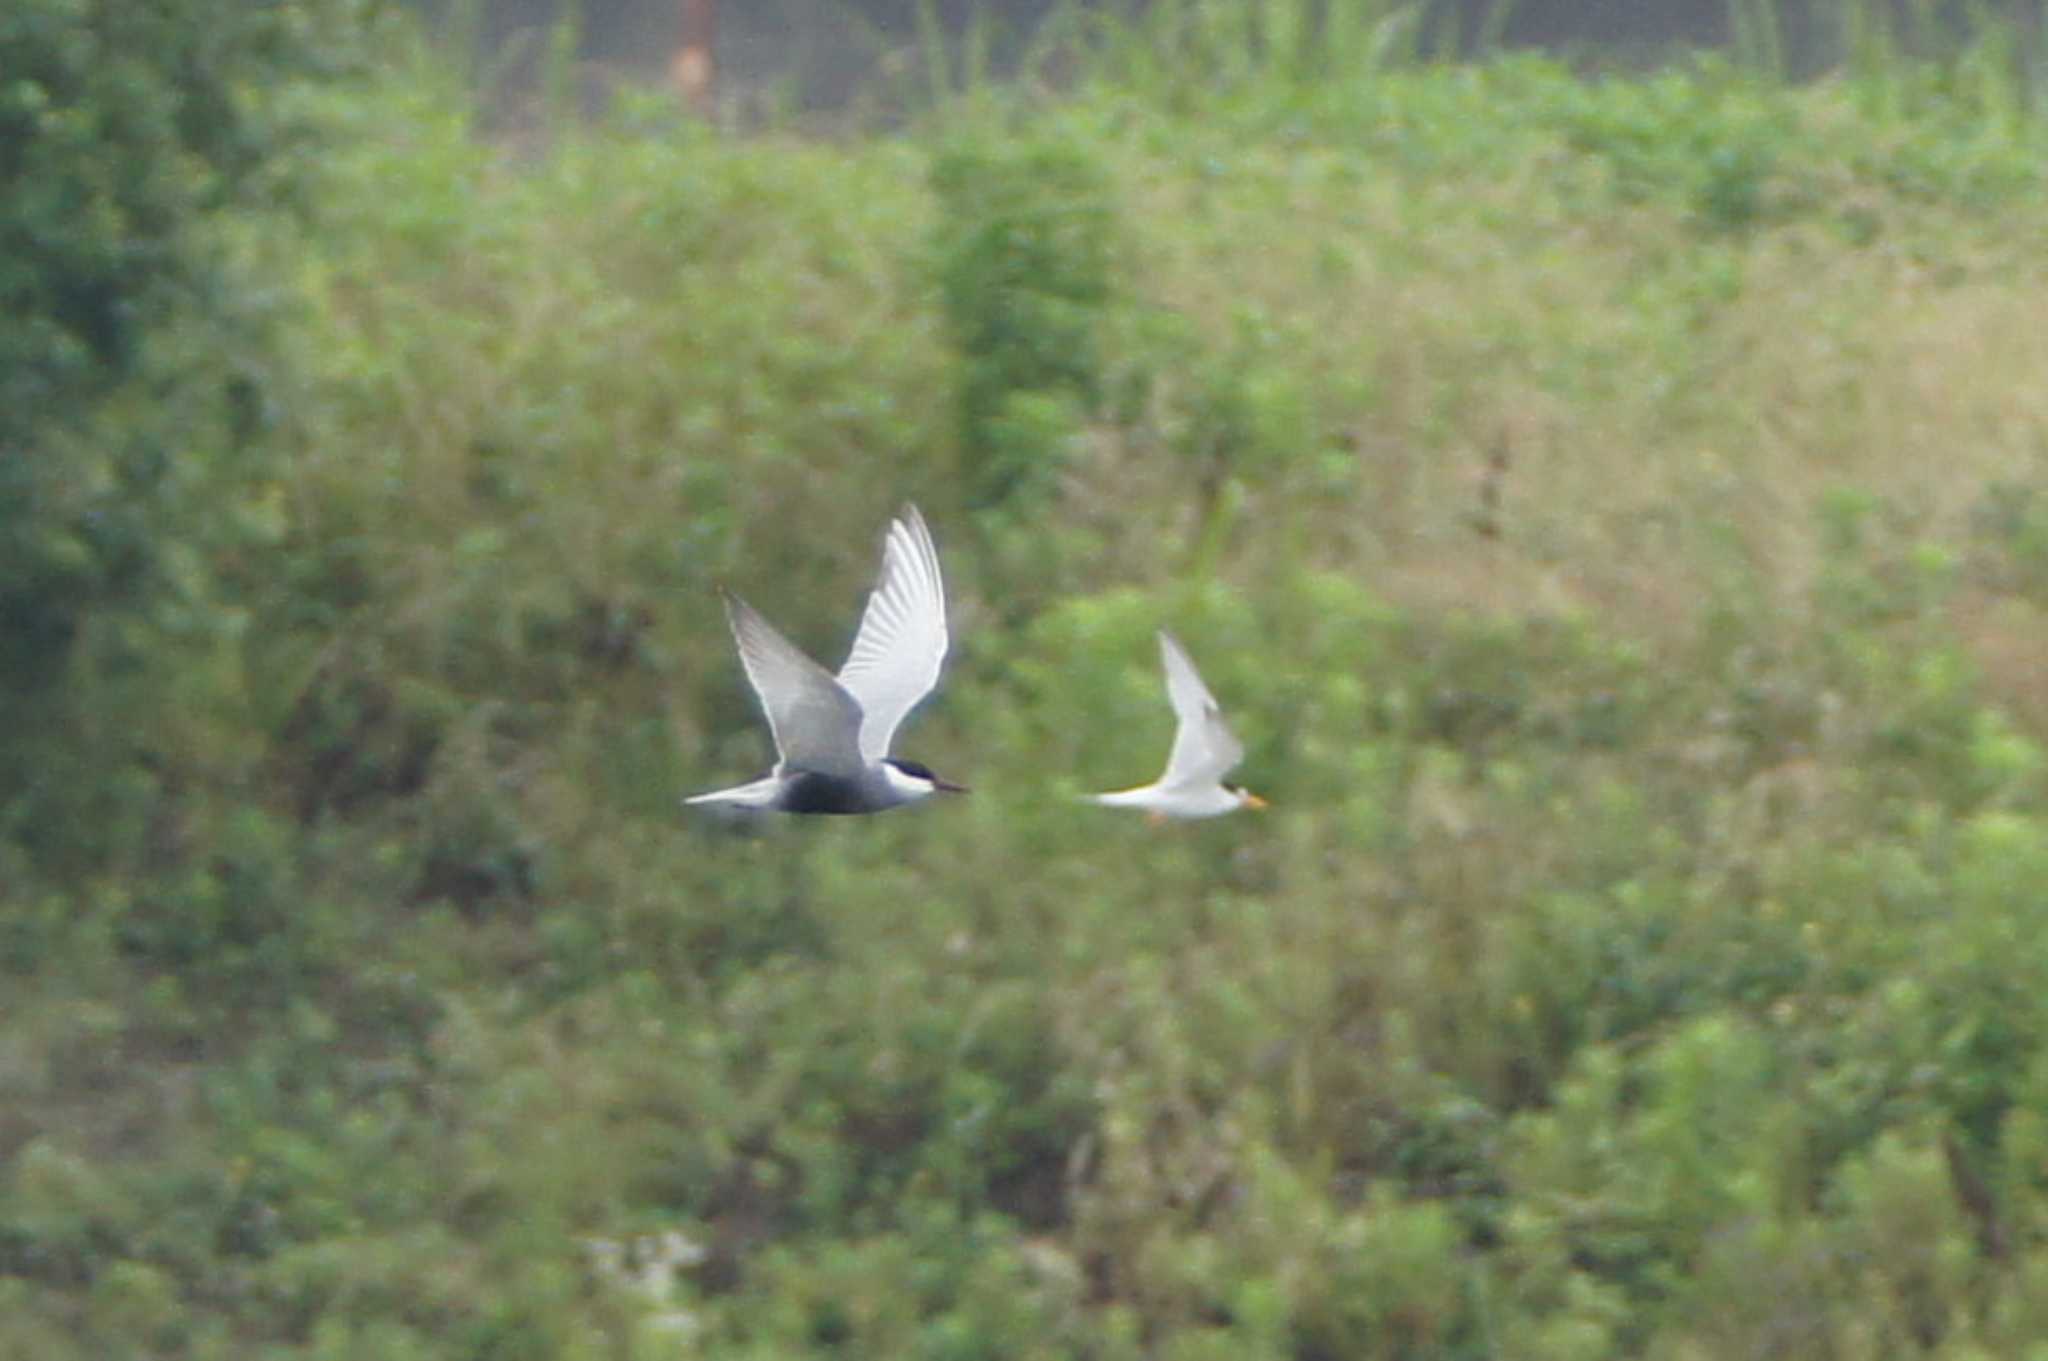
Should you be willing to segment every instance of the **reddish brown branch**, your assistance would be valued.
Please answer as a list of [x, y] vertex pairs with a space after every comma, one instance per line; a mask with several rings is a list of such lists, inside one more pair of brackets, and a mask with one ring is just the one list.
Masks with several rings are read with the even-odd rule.
[[715, 97], [715, 39], [717, 23], [717, 0], [680, 0], [682, 27], [681, 42], [670, 64], [670, 79], [680, 94], [697, 112], [709, 114], [713, 106]]

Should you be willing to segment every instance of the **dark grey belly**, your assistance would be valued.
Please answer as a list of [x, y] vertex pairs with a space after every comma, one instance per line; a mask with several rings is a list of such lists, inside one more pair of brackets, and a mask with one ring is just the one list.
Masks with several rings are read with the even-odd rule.
[[877, 811], [877, 806], [860, 779], [809, 772], [796, 772], [789, 781], [777, 806], [779, 811], [792, 814], [851, 815]]

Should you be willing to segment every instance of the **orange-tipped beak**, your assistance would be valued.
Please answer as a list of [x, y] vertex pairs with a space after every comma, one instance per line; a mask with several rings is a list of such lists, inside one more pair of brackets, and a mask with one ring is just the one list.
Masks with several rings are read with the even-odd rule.
[[933, 782], [935, 789], [940, 792], [963, 794], [971, 792], [970, 787], [950, 782], [934, 777]]
[[1244, 806], [1254, 810], [1265, 810], [1271, 806], [1269, 801], [1257, 795], [1247, 791], [1244, 796], [1243, 802]]

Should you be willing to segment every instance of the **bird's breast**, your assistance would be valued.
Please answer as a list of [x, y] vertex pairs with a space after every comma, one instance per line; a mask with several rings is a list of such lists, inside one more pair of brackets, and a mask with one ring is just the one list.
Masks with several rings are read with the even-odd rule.
[[778, 806], [781, 811], [792, 814], [853, 815], [872, 812], [889, 805], [887, 800], [877, 800], [865, 782], [859, 778], [800, 771], [790, 774]]

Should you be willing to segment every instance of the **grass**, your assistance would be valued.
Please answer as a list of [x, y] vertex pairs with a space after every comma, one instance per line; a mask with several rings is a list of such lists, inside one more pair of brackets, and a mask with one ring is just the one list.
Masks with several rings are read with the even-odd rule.
[[[1058, 93], [967, 91], [889, 135], [717, 134], [646, 102], [516, 155], [476, 135], [466, 103], [412, 66], [335, 107], [313, 226], [241, 223], [244, 264], [291, 300], [277, 362], [296, 378], [273, 458], [226, 509], [250, 529], [213, 563], [245, 621], [214, 668], [182, 679], [212, 719], [175, 732], [102, 867], [60, 876], [9, 853], [0, 1199], [0, 1352], [75, 1357], [1393, 1357], [2024, 1356], [2048, 1325], [2042, 894], [2048, 862], [2040, 467], [2048, 452], [2041, 128], [1910, 58], [1800, 88], [1720, 65], [1596, 79], [1523, 57], [1452, 68], [1401, 59], [1353, 9], [1362, 69], [1236, 71], [1196, 89], [1175, 42], [1129, 40]], [[978, 789], [945, 809], [736, 834], [679, 815], [677, 795], [753, 773], [768, 754], [716, 605], [729, 581], [823, 658], [842, 647], [890, 508], [914, 495], [936, 527], [958, 628], [954, 661], [903, 748]], [[1275, 810], [1157, 832], [1065, 797], [1148, 778], [1170, 737], [1150, 636], [1163, 623], [1186, 640], [1250, 747], [1242, 776]]]

